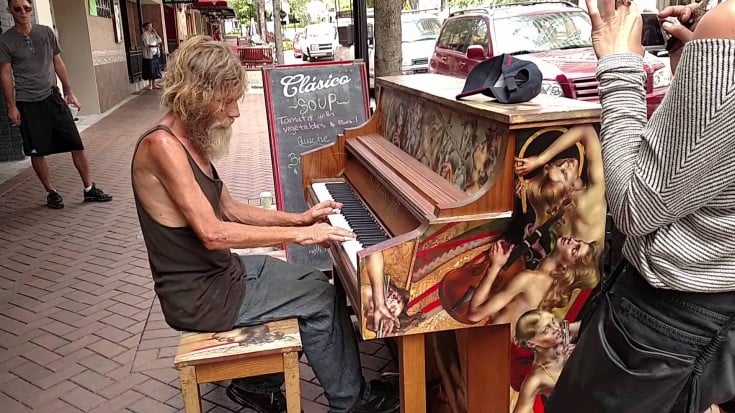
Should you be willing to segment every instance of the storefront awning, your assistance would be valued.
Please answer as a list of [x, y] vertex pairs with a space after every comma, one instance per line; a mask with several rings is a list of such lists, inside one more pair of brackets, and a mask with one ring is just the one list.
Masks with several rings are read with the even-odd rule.
[[215, 17], [222, 19], [230, 19], [236, 17], [235, 13], [233, 9], [228, 7], [227, 1], [219, 1], [215, 0], [211, 1], [201, 1], [191, 3], [191, 8], [198, 10], [203, 14], [209, 15]]

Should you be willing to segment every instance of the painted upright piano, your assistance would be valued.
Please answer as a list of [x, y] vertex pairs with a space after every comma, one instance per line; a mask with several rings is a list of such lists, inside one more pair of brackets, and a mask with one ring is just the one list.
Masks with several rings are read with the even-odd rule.
[[[511, 359], [525, 356], [512, 344], [518, 317], [531, 308], [543, 308], [561, 318], [574, 317], [586, 295], [599, 279], [599, 259], [604, 240], [604, 179], [600, 183], [599, 144], [577, 134], [595, 134], [600, 114], [599, 104], [543, 95], [523, 104], [500, 104], [485, 96], [456, 101], [465, 80], [431, 74], [378, 78], [379, 100], [376, 112], [369, 121], [340, 135], [334, 144], [305, 153], [301, 158], [306, 201], [311, 205], [330, 198], [345, 204], [340, 213], [329, 217], [333, 224], [353, 229], [359, 239], [331, 245], [330, 251], [337, 277], [358, 317], [362, 338], [399, 337], [399, 362], [403, 413], [426, 412], [426, 365], [441, 373], [455, 411], [502, 412], [512, 408]], [[439, 333], [452, 334], [453, 349], [445, 349]], [[603, 225], [602, 240], [596, 224], [583, 225], [598, 216]], [[601, 204], [597, 204], [601, 184], [603, 189]]]

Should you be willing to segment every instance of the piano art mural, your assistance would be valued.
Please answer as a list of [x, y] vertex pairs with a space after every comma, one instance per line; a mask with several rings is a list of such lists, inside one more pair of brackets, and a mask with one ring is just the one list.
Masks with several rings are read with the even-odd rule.
[[[415, 99], [405, 93], [388, 89], [381, 100], [383, 135], [394, 145], [470, 196], [493, 185], [503, 164], [512, 163], [515, 175], [514, 194], [517, 208], [512, 215], [495, 219], [454, 222], [430, 225], [419, 238], [375, 252], [366, 259], [360, 271], [363, 319], [363, 336], [367, 338], [453, 329], [469, 324], [510, 323], [512, 336], [519, 317], [530, 309], [541, 308], [563, 318], [580, 291], [593, 289], [599, 281], [599, 262], [604, 244], [606, 204], [599, 141], [595, 129], [590, 125], [540, 127], [516, 133], [515, 142], [510, 142], [504, 125]], [[505, 159], [508, 145], [517, 148], [512, 159]]]
[[[570, 351], [569, 336], [576, 331], [575, 317], [588, 294], [600, 281], [600, 261], [604, 244], [606, 206], [600, 149], [596, 128], [599, 121], [598, 104], [541, 95], [529, 103], [505, 105], [489, 102], [486, 97], [458, 102], [453, 98], [462, 88], [462, 80], [429, 74], [382, 78], [377, 81], [382, 88], [376, 113], [362, 126], [346, 130], [333, 144], [302, 155], [302, 166], [312, 172], [302, 180], [310, 204], [330, 198], [344, 203], [344, 217], [358, 237], [356, 248], [335, 244], [330, 250], [337, 276], [358, 317], [363, 338], [402, 337], [447, 331], [472, 331], [480, 325], [510, 325], [505, 347], [518, 338], [518, 345], [488, 350], [471, 339], [466, 342], [468, 354], [497, 351], [502, 360], [513, 354], [513, 379], [489, 399], [508, 397], [508, 384], [519, 391], [526, 376], [549, 364], [544, 359], [534, 360], [532, 348], [550, 348], [560, 344]], [[469, 374], [462, 377], [441, 377], [446, 388], [467, 401], [462, 412], [490, 408], [480, 386], [468, 386]], [[539, 341], [528, 334], [540, 325], [551, 332], [548, 340]], [[494, 405], [506, 410], [513, 405], [499, 402]], [[552, 371], [557, 375], [563, 363], [555, 363]], [[361, 234], [378, 233], [372, 242]], [[458, 337], [456, 345], [462, 355], [465, 350]], [[435, 357], [436, 364], [447, 362], [447, 357]], [[536, 388], [528, 394], [544, 393]]]

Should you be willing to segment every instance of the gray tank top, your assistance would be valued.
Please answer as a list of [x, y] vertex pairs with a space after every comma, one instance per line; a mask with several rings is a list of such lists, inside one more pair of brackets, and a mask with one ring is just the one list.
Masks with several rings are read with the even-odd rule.
[[[244, 267], [240, 258], [228, 249], [216, 250], [208, 250], [191, 227], [170, 227], [160, 224], [149, 215], [140, 202], [133, 186], [136, 208], [147, 250], [156, 293], [159, 299], [166, 322], [174, 329], [189, 331], [225, 331], [233, 328], [245, 293]], [[198, 166], [187, 150], [187, 157], [196, 180], [218, 217], [221, 217], [220, 198], [223, 185], [213, 165], [213, 179], [208, 177]], [[159, 125], [144, 133], [136, 145], [136, 153], [141, 140], [153, 132], [161, 129], [174, 135], [166, 126]]]

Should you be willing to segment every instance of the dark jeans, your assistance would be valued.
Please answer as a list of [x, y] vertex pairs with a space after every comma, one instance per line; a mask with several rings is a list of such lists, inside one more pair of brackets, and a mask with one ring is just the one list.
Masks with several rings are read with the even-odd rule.
[[[303, 349], [316, 376], [323, 387], [332, 413], [348, 412], [362, 402], [369, 391], [362, 374], [356, 337], [344, 301], [340, 299], [324, 273], [316, 270], [296, 266], [268, 256], [242, 256], [246, 272], [246, 291], [237, 321], [238, 326], [254, 325], [294, 317], [298, 319]], [[237, 380], [236, 385], [252, 392], [272, 393], [279, 390], [284, 380], [282, 373]]]
[[727, 402], [735, 397], [735, 331], [732, 317], [735, 313], [735, 293], [688, 293], [652, 288], [630, 264], [608, 291], [601, 291], [597, 307], [587, 324], [546, 405], [546, 413], [584, 412], [589, 413], [701, 413], [713, 404]]

